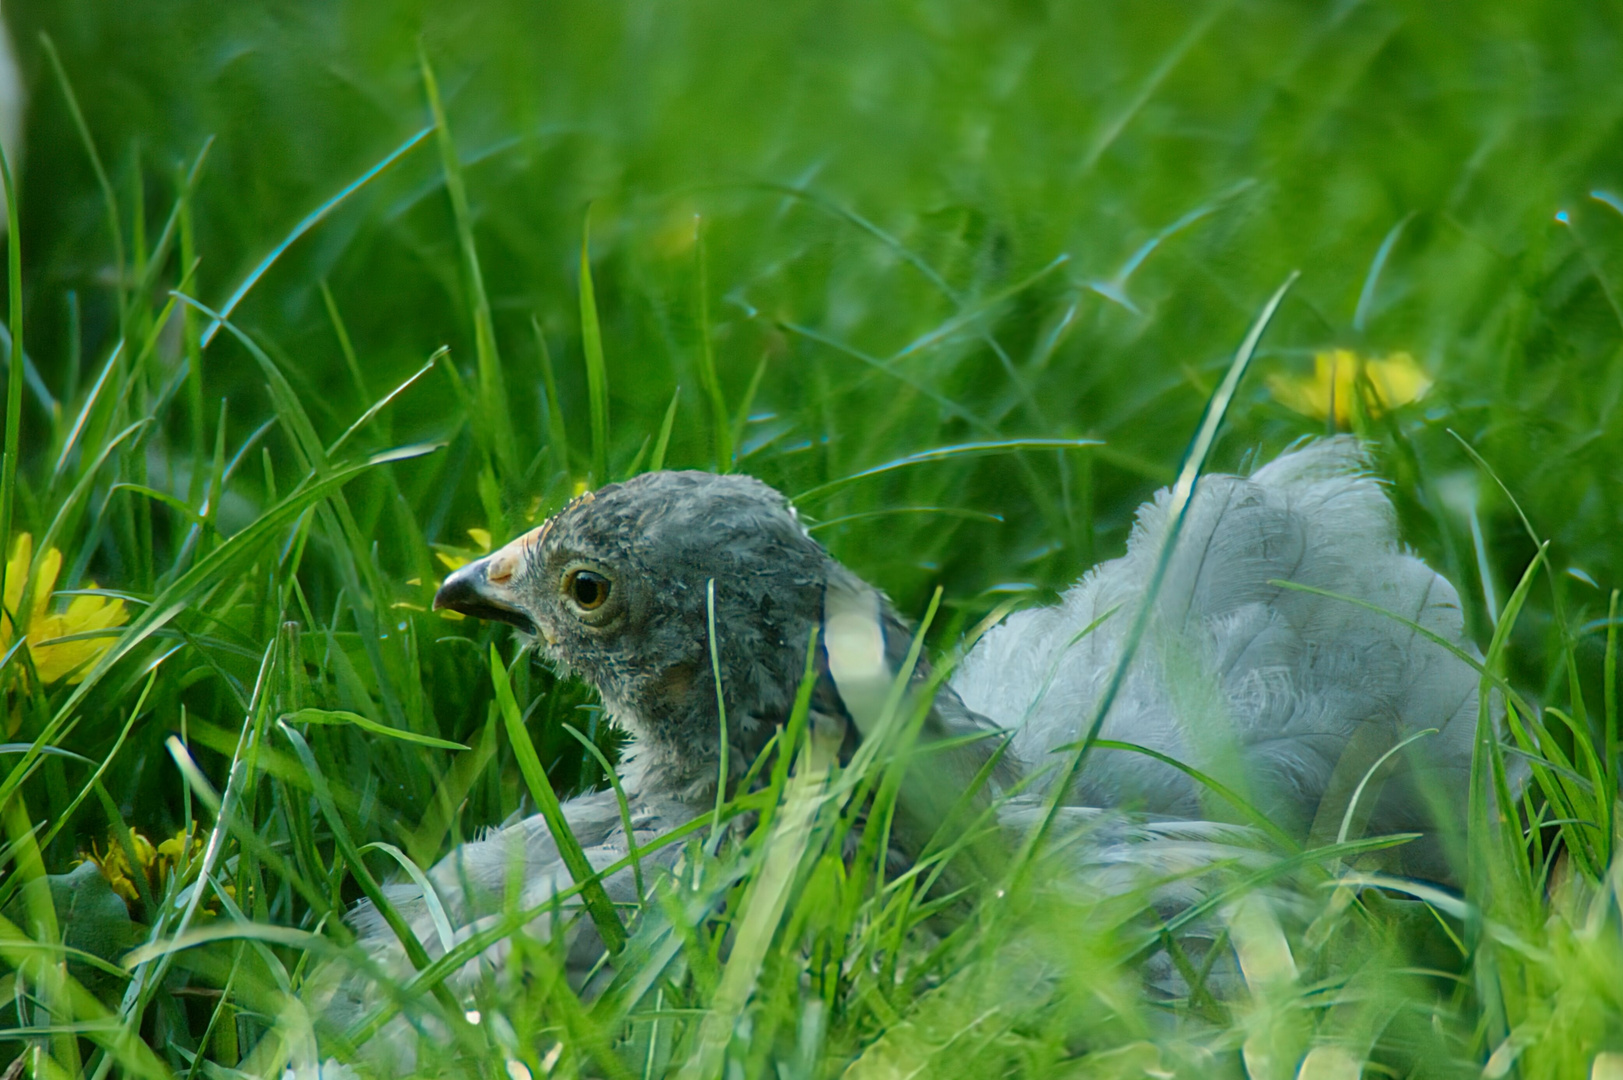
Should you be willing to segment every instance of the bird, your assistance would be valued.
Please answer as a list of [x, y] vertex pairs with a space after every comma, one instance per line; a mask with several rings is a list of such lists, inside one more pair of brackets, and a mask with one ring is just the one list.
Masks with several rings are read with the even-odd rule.
[[[632, 736], [618, 766], [628, 817], [611, 791], [566, 800], [562, 810], [595, 871], [613, 867], [637, 844], [715, 809], [718, 787], [736, 785], [788, 721], [811, 655], [810, 728], [841, 759], [876, 734], [890, 682], [905, 675], [912, 693], [926, 697], [919, 739], [949, 748], [909, 774], [892, 842], [901, 860], [918, 853], [955, 800], [970, 790], [1006, 830], [1028, 837], [1043, 819], [1092, 832], [1074, 864], [1095, 883], [1127, 889], [1160, 872], [1188, 884], [1187, 865], [1246, 851], [1256, 821], [1296, 841], [1348, 832], [1416, 834], [1395, 856], [1400, 872], [1446, 884], [1456, 880], [1454, 843], [1465, 813], [1480, 709], [1479, 680], [1457, 590], [1400, 542], [1393, 505], [1360, 440], [1343, 435], [1297, 444], [1250, 475], [1202, 475], [1181, 517], [1164, 490], [1139, 509], [1124, 555], [1094, 567], [1053, 605], [1013, 612], [972, 643], [944, 680], [923, 656], [908, 670], [914, 632], [889, 599], [821, 547], [786, 496], [752, 476], [691, 471], [649, 472], [581, 495], [539, 526], [447, 576], [433, 607], [508, 624], [560, 673], [595, 687], [608, 716]], [[571, 884], [546, 824], [535, 815], [455, 849], [427, 874], [457, 941], [498, 917], [517, 857], [526, 908]], [[376, 910], [364, 902], [350, 919], [373, 958], [386, 965], [401, 947]], [[416, 884], [398, 884], [390, 896], [435, 955], [430, 905]], [[569, 960], [586, 970], [602, 952], [584, 919]], [[612, 900], [637, 899], [629, 870], [605, 877]], [[641, 869], [669, 869], [680, 855], [673, 845], [651, 855]], [[1091, 731], [1097, 745], [1073, 757]]]

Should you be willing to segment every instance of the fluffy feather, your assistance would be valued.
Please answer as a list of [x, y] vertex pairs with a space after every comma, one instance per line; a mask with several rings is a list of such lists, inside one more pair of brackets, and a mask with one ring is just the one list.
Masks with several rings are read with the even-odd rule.
[[[1350, 793], [1383, 753], [1422, 730], [1437, 729], [1391, 759], [1384, 785], [1369, 793], [1368, 831], [1434, 830], [1442, 823], [1430, 804], [1434, 797], [1456, 813], [1464, 805], [1478, 711], [1478, 676], [1468, 664], [1415, 629], [1415, 624], [1474, 656], [1464, 636], [1458, 595], [1448, 582], [1399, 545], [1392, 506], [1355, 439], [1322, 440], [1281, 456], [1249, 478], [1212, 474], [1200, 479], [1139, 647], [1099, 732], [1102, 738], [1137, 744], [1188, 764], [1239, 792], [1272, 820], [1300, 834], [1325, 817], [1339, 825]], [[984, 636], [956, 671], [952, 684], [968, 707], [1014, 731], [1012, 750], [1028, 768], [1039, 768], [1083, 736], [1119, 663], [1169, 532], [1168, 491], [1141, 508], [1125, 556], [1094, 568], [1054, 606], [1017, 613]], [[1100, 749], [1085, 763], [1065, 801], [1081, 805], [1124, 807], [1181, 818], [1227, 817], [1231, 812], [1190, 776], [1147, 755]], [[1436, 843], [1407, 851], [1406, 870], [1441, 881], [1452, 877]], [[1036, 786], [1054, 782], [1051, 768]]]

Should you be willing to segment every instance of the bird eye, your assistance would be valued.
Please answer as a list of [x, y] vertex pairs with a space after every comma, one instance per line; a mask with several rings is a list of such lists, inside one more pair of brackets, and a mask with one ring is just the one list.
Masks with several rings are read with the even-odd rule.
[[565, 577], [563, 584], [563, 591], [582, 611], [592, 611], [601, 607], [609, 597], [611, 586], [610, 581], [604, 576], [591, 570], [577, 569], [570, 571]]

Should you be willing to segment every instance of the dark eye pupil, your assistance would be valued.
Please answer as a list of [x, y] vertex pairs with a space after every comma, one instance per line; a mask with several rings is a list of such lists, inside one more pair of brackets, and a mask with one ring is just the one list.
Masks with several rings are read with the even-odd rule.
[[578, 571], [573, 577], [571, 584], [571, 592], [576, 603], [582, 608], [591, 609], [598, 607], [606, 600], [609, 592], [609, 582], [604, 577], [590, 571]]

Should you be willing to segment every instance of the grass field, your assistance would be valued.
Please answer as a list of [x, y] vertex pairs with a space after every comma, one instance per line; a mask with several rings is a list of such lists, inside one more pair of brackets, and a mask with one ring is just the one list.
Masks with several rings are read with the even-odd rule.
[[[1525, 799], [1471, 808], [1472, 876], [1462, 896], [1335, 889], [1333, 852], [1305, 928], [1275, 932], [1239, 987], [1161, 1000], [1144, 990], [1138, 958], [1160, 936], [1141, 900], [1087, 900], [1039, 888], [964, 897], [950, 933], [908, 881], [877, 882], [841, 860], [838, 813], [812, 813], [792, 859], [748, 838], [691, 856], [605, 995], [580, 998], [561, 980], [557, 949], [518, 937], [508, 974], [455, 1001], [444, 961], [381, 992], [386, 1012], [444, 1019], [454, 1032], [420, 1070], [456, 1076], [907, 1077], [1372, 1076], [1623, 1077], [1623, 877], [1615, 618], [1623, 551], [1623, 3], [1561, 2], [847, 2], [150, 3], [14, 0], [6, 8], [30, 91], [8, 293], [11, 331], [30, 363], [9, 366], [0, 532], [7, 556], [2, 637], [0, 1055], [37, 1077], [280, 1075], [287, 1062], [368, 1069], [354, 1030], [321, 1032], [298, 987], [351, 939], [338, 915], [371, 888], [509, 816], [528, 791], [494, 689], [507, 679], [553, 788], [567, 795], [605, 782], [567, 723], [610, 755], [619, 741], [587, 690], [531, 662], [508, 631], [427, 610], [446, 569], [518, 533], [586, 487], [663, 464], [749, 472], [790, 493], [831, 551], [917, 619], [942, 589], [928, 644], [942, 652], [1002, 601], [1041, 602], [1124, 544], [1135, 506], [1172, 478], [1239, 343], [1274, 291], [1299, 271], [1226, 415], [1208, 467], [1239, 470], [1306, 435], [1350, 426], [1373, 442], [1409, 544], [1459, 586], [1491, 680], [1516, 691], [1517, 751], [1536, 765]], [[1314, 374], [1335, 355], [1385, 362], [1330, 403]], [[741, 809], [805, 794], [785, 780]]]

